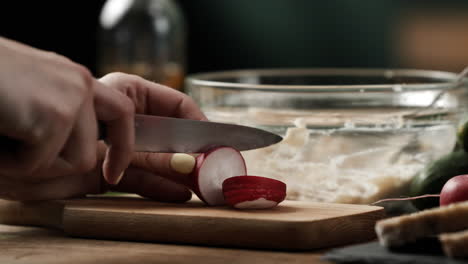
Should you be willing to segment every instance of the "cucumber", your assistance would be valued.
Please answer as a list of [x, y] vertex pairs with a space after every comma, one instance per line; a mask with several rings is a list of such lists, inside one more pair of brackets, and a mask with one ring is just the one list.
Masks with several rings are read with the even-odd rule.
[[[457, 151], [450, 153], [431, 163], [415, 177], [413, 179], [410, 186], [410, 196], [417, 196], [427, 194], [439, 194], [445, 183], [451, 178], [459, 175], [468, 173], [468, 153], [463, 150], [457, 150]], [[420, 199], [412, 200], [413, 205], [420, 210], [439, 206], [439, 198], [424, 198]]]
[[457, 144], [467, 152], [468, 152], [468, 122], [464, 122], [458, 129], [457, 134]]

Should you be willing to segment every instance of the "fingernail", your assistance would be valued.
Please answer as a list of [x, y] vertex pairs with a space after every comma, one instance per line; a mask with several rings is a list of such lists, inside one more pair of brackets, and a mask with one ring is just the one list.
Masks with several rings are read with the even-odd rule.
[[170, 163], [171, 168], [175, 171], [182, 174], [188, 174], [192, 172], [195, 166], [196, 161], [194, 157], [190, 155], [181, 153], [175, 153], [177, 154], [173, 154]]
[[116, 179], [114, 184], [116, 185], [119, 184], [119, 183], [123, 177], [125, 172], [124, 170]]
[[107, 182], [112, 185], [116, 185], [120, 182], [124, 175], [125, 171], [125, 170], [119, 174], [119, 176], [113, 180], [111, 179], [113, 178], [109, 175], [112, 175], [112, 173], [109, 167], [107, 160], [105, 161], [104, 162], [102, 167], [103, 173], [103, 175]]

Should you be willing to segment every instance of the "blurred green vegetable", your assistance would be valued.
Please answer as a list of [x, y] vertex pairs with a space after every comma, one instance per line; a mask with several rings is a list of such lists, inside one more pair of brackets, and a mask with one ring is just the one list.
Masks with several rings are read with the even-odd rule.
[[[453, 177], [463, 174], [468, 174], [468, 153], [461, 149], [444, 156], [441, 158], [431, 163], [413, 179], [410, 188], [410, 196], [417, 196], [427, 194], [439, 194], [442, 188], [447, 181]], [[439, 206], [439, 198], [425, 198], [423, 199], [418, 199], [412, 200], [413, 205], [417, 208], [421, 210], [434, 207]]]
[[464, 150], [468, 152], [468, 137], [467, 139], [468, 133], [468, 122], [464, 122], [464, 124], [459, 127], [457, 133], [457, 145], [464, 149]]

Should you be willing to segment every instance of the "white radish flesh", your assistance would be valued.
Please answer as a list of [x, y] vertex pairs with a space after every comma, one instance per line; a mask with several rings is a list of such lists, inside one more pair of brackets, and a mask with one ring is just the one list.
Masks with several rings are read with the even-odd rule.
[[274, 201], [268, 200], [264, 198], [259, 198], [259, 199], [251, 201], [246, 201], [238, 203], [232, 206], [238, 209], [262, 209], [271, 208], [277, 206], [278, 203]]
[[230, 147], [218, 147], [200, 155], [197, 158], [197, 165], [191, 176], [192, 178], [192, 190], [196, 193], [199, 198], [209, 205], [224, 205], [225, 203], [222, 190], [222, 183], [228, 178], [233, 176], [244, 175], [246, 174], [246, 169], [245, 162], [240, 152]]

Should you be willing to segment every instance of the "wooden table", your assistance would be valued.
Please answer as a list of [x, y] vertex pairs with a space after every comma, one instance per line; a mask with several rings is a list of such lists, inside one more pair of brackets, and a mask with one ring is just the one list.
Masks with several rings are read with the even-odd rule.
[[321, 251], [309, 252], [287, 252], [218, 248], [183, 245], [178, 245], [114, 241], [72, 238], [65, 236], [59, 231], [40, 228], [0, 225], [0, 263], [26, 263], [30, 264], [39, 263], [46, 263], [50, 264], [63, 263], [71, 264], [76, 263], [104, 264], [109, 263], [115, 264], [124, 263], [202, 263], [206, 264], [213, 263], [253, 263], [257, 264], [268, 263], [328, 263], [320, 260]]

